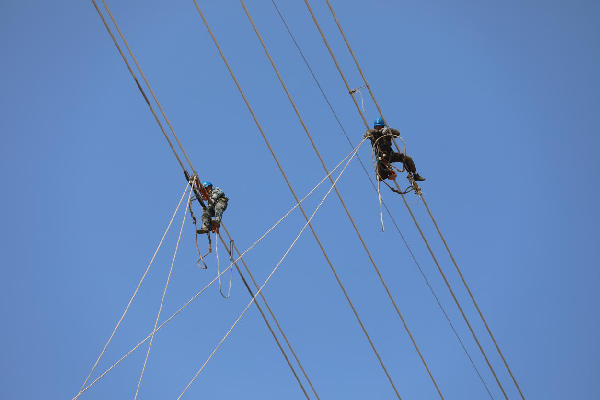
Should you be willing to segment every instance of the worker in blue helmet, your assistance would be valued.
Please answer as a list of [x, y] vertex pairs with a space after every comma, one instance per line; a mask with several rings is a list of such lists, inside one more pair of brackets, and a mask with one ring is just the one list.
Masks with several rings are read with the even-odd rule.
[[425, 181], [425, 178], [417, 173], [415, 163], [411, 157], [402, 153], [393, 151], [392, 146], [392, 138], [399, 137], [401, 132], [393, 128], [386, 127], [383, 118], [379, 117], [374, 121], [374, 128], [367, 131], [364, 137], [370, 139], [375, 157], [377, 161], [376, 171], [378, 180], [395, 179], [396, 175], [390, 163], [398, 162], [402, 162], [409, 173], [411, 174], [415, 181]]
[[196, 232], [199, 234], [205, 234], [214, 229], [218, 232], [222, 216], [228, 205], [228, 199], [225, 195], [224, 191], [218, 187], [213, 187], [212, 183], [208, 181], [203, 181], [199, 189], [203, 200], [207, 202], [206, 206], [201, 217], [202, 227]]

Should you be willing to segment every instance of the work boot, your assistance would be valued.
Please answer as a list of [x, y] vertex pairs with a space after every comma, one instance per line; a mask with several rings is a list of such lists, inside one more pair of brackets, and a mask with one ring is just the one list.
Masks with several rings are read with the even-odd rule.
[[414, 181], [425, 181], [426, 179], [418, 174], [419, 173], [414, 173], [413, 176]]
[[202, 229], [196, 230], [197, 234], [205, 234], [209, 232], [209, 228], [205, 225], [203, 224], [201, 228]]

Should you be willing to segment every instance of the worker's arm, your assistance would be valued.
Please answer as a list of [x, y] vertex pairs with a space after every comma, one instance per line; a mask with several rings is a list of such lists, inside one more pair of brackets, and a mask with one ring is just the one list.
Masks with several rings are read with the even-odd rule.
[[400, 131], [396, 129], [392, 128], [389, 128], [389, 129], [391, 132], [393, 137], [399, 137], [400, 135]]

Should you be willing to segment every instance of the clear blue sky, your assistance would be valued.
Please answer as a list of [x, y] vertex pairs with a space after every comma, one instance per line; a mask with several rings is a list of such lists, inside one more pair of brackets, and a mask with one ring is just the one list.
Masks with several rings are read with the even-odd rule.
[[[410, 152], [427, 181], [422, 185], [430, 205], [527, 399], [596, 399], [599, 372], [599, 192], [600, 58], [598, 53], [600, 4], [593, 1], [515, 1], [496, 3], [476, 1], [334, 1], [334, 7], [390, 124], [402, 131]], [[158, 242], [185, 185], [181, 171], [90, 1], [4, 2], [0, 5], [2, 157], [0, 306], [3, 324], [0, 334], [0, 397], [4, 399], [69, 399], [76, 394], [129, 299]], [[225, 190], [231, 200], [224, 218], [240, 249], [247, 247], [293, 205], [293, 200], [191, 1], [130, 1], [108, 3], [199, 173]], [[395, 397], [313, 238], [307, 231], [264, 290], [322, 399], [391, 399]], [[446, 399], [487, 399], [486, 393], [389, 219], [386, 233], [380, 233], [377, 198], [358, 163], [353, 163], [339, 186]], [[199, 1], [298, 195], [306, 193], [323, 177], [322, 170], [238, 2]], [[313, 222], [404, 399], [438, 398], [338, 200], [332, 195]], [[175, 400], [250, 299], [239, 278], [234, 277], [232, 298], [223, 300], [214, 286], [156, 335], [139, 398]], [[300, 399], [304, 397], [256, 310], [251, 309], [183, 398]], [[270, 2], [248, 1], [248, 6], [327, 164], [333, 167], [350, 149]], [[365, 129], [302, 1], [280, 1], [280, 7], [355, 144]], [[131, 310], [97, 370], [103, 371], [151, 331], [179, 228], [179, 216]], [[501, 395], [398, 195], [384, 190], [383, 196], [497, 400]], [[215, 276], [214, 255], [206, 272], [197, 268], [192, 225], [188, 219], [163, 311], [163, 320]], [[519, 398], [422, 206], [412, 195], [408, 197], [511, 399]], [[132, 398], [146, 350], [141, 348], [80, 398], [85, 399]], [[296, 213], [246, 258], [258, 279], [264, 280], [303, 224]], [[362, 86], [359, 76], [323, 0], [312, 4], [352, 86]], [[378, 116], [373, 103], [364, 101], [369, 121]], [[325, 191], [321, 190], [306, 205], [311, 211]], [[371, 154], [365, 145], [359, 153], [367, 163]]]

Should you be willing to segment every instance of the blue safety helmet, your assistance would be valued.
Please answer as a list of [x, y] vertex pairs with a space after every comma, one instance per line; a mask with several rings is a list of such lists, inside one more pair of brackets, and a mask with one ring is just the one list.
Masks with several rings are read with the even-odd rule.
[[203, 181], [202, 184], [202, 186], [206, 188], [211, 187], [213, 186], [211, 182], [209, 181]]
[[383, 118], [379, 117], [374, 121], [374, 127], [380, 127], [385, 126], [385, 124]]

